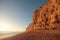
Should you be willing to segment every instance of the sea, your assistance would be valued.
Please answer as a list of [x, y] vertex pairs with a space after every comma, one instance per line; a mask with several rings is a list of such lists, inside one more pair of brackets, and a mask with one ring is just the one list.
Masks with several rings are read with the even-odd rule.
[[22, 32], [0, 32], [0, 40], [2, 40], [6, 38], [14, 36], [21, 33]]

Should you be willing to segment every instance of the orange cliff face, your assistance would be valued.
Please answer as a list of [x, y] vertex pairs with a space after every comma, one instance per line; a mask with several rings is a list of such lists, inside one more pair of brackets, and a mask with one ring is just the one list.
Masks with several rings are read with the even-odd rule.
[[[49, 0], [48, 2], [41, 7], [37, 9], [34, 13], [32, 17], [33, 21], [28, 27], [26, 30], [28, 31], [39, 30], [47, 30], [56, 29], [60, 29], [60, 0]], [[59, 25], [59, 26], [58, 27], [58, 25]]]
[[[3, 39], [4, 40], [60, 40], [60, 0], [49, 0], [48, 2], [41, 7], [37, 9], [34, 13], [32, 17], [33, 21], [34, 22], [30, 23], [25, 32], [22, 33], [9, 38]], [[56, 30], [57, 29], [59, 30]], [[39, 31], [36, 31], [37, 30]]]

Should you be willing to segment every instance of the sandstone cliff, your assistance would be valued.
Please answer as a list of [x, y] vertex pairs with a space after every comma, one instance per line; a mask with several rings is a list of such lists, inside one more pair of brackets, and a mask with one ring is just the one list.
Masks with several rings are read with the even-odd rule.
[[26, 30], [28, 31], [41, 30], [45, 30], [56, 29], [60, 29], [60, 0], [49, 0], [48, 2], [41, 7], [37, 9], [34, 13], [32, 17], [33, 21], [28, 27]]
[[34, 13], [32, 17], [33, 21], [34, 22], [30, 23], [28, 27], [25, 32], [21, 33], [22, 34], [15, 35], [15, 36], [4, 39], [2, 40], [60, 40], [60, 0], [49, 0], [48, 2], [41, 7], [37, 9]]

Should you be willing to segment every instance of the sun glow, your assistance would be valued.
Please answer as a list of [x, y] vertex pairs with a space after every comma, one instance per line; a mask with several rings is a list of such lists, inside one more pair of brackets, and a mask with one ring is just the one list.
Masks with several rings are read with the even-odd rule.
[[0, 23], [0, 31], [6, 31], [15, 32], [19, 32], [23, 30], [19, 27], [18, 27], [15, 25], [4, 23]]
[[6, 24], [0, 23], [0, 31], [10, 31], [10, 26], [9, 28], [8, 24]]
[[2, 32], [6, 31], [11, 32], [21, 32], [25, 31], [22, 27], [21, 25], [16, 24], [10, 20], [6, 18], [0, 18], [0, 33], [2, 30]]

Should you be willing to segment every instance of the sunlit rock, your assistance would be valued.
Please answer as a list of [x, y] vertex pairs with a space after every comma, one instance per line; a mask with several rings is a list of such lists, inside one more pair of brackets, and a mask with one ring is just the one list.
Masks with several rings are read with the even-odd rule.
[[34, 13], [32, 17], [33, 21], [29, 26], [27, 29], [27, 31], [32, 30], [30, 31], [37, 30], [47, 30], [56, 29], [60, 29], [60, 25], [59, 27], [60, 23], [60, 0], [49, 0], [48, 2], [41, 7], [37, 9]]

